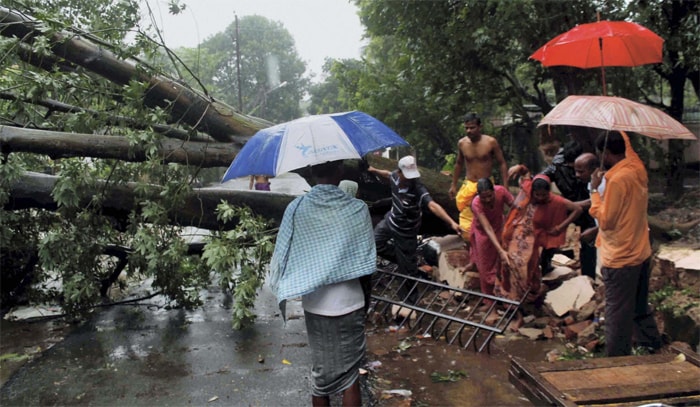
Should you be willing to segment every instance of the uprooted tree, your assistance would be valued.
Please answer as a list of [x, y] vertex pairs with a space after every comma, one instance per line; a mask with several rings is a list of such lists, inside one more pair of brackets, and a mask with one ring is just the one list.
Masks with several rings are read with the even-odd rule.
[[[267, 195], [263, 201], [257, 194], [214, 188], [192, 188], [203, 170], [228, 165], [250, 135], [271, 123], [241, 113], [170, 75], [178, 59], [139, 31], [132, 46], [122, 42], [126, 32], [139, 24], [137, 3], [107, 2], [65, 2], [60, 10], [17, 2], [10, 8], [0, 8], [0, 41], [3, 51], [0, 103], [2, 107], [0, 185], [1, 225], [2, 309], [12, 305], [23, 292], [58, 298], [67, 312], [81, 313], [102, 300], [107, 288], [127, 265], [130, 273], [151, 277], [153, 289], [183, 307], [200, 303], [199, 290], [210, 282], [212, 268], [223, 286], [235, 286], [234, 325], [253, 319], [249, 308], [260, 285], [274, 237], [271, 229], [291, 197]], [[182, 237], [182, 226], [196, 226], [212, 230], [206, 246], [188, 243]], [[100, 38], [91, 35], [109, 15], [127, 27], [115, 27]], [[80, 15], [81, 29], [61, 22], [60, 15]], [[25, 289], [49, 286], [52, 280], [61, 281], [60, 291]], [[168, 60], [172, 65], [155, 66], [145, 61]]]
[[[107, 289], [122, 271], [152, 278], [153, 293], [162, 293], [178, 306], [195, 306], [201, 302], [199, 291], [215, 278], [225, 287], [233, 287], [235, 327], [255, 318], [250, 309], [262, 281], [274, 242], [274, 229], [293, 195], [239, 191], [216, 187], [198, 187], [198, 181], [208, 169], [228, 166], [248, 137], [271, 122], [244, 114], [211, 96], [204, 87], [195, 88], [173, 74], [188, 68], [167, 48], [138, 31], [132, 46], [122, 42], [126, 32], [136, 25], [137, 6], [115, 7], [111, 0], [96, 2], [65, 2], [63, 10], [49, 10], [17, 2], [11, 7], [0, 7], [0, 45], [3, 51], [3, 74], [0, 78], [0, 147], [3, 155], [0, 167], [2, 306], [4, 312], [21, 298], [60, 300], [65, 311], [78, 314], [105, 300]], [[362, 189], [378, 217], [386, 208], [386, 188], [350, 165], [347, 176], [375, 186]], [[185, 225], [210, 230], [209, 236], [194, 243], [182, 236]], [[123, 21], [127, 28], [109, 27], [100, 38], [91, 34], [110, 20]], [[58, 15], [81, 15], [81, 29], [60, 21]], [[441, 191], [447, 191], [448, 179], [431, 174]], [[373, 166], [390, 167], [392, 162], [372, 157]], [[54, 279], [62, 284], [57, 292], [48, 289]]]

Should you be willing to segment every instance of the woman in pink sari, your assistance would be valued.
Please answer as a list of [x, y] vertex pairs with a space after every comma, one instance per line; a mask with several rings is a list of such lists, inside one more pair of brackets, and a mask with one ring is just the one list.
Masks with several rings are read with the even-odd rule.
[[[501, 261], [508, 261], [507, 252], [501, 247], [501, 238], [505, 218], [504, 211], [512, 206], [514, 199], [511, 193], [504, 187], [500, 185], [495, 185], [487, 178], [482, 178], [477, 181], [477, 195], [471, 203], [471, 207], [474, 217], [471, 228], [470, 240], [472, 243], [470, 253], [470, 258], [478, 270], [482, 294], [494, 295], [494, 288], [497, 272], [501, 266]], [[485, 303], [488, 307], [492, 301], [486, 299]]]
[[[497, 276], [496, 290], [500, 295], [510, 299], [533, 303], [545, 293], [541, 281], [542, 274], [539, 266], [540, 254], [543, 249], [556, 248], [565, 244], [567, 226], [576, 219], [582, 211], [581, 207], [558, 195], [551, 193], [551, 183], [548, 177], [540, 174], [531, 179], [529, 171], [524, 165], [514, 166], [509, 173], [511, 175], [521, 175], [520, 181], [521, 189], [505, 224], [503, 235], [503, 246], [507, 252], [510, 262], [502, 265], [500, 272]], [[522, 323], [522, 316], [519, 312], [510, 329], [517, 330]]]

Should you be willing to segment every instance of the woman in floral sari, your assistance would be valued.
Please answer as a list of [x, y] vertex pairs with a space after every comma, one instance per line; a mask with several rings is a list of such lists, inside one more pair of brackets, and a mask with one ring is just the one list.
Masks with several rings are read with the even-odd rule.
[[[567, 226], [576, 219], [582, 211], [579, 206], [559, 195], [551, 193], [551, 182], [546, 175], [538, 175], [531, 179], [529, 171], [524, 165], [516, 165], [508, 172], [511, 177], [519, 175], [521, 189], [510, 212], [504, 228], [503, 237], [503, 245], [511, 261], [503, 264], [497, 279], [497, 290], [500, 295], [510, 299], [534, 303], [543, 293], [543, 287], [541, 283], [541, 271], [539, 266], [540, 254], [543, 249], [557, 248], [565, 244]], [[522, 315], [518, 314], [511, 328], [517, 330], [522, 323]]]

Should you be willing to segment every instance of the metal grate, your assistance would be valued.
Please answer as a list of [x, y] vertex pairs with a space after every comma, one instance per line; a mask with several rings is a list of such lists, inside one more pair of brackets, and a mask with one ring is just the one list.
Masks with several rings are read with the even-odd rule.
[[472, 345], [475, 351], [480, 352], [486, 349], [490, 354], [490, 341], [496, 334], [502, 334], [516, 314], [524, 297], [519, 301], [506, 299], [402, 274], [396, 272], [396, 265], [391, 264], [387, 267], [379, 267], [373, 276], [372, 287], [372, 301], [369, 312], [376, 312], [388, 321], [394, 320], [400, 328], [405, 326], [414, 332], [425, 336], [429, 335], [437, 340], [443, 339], [450, 344], [457, 343], [465, 349]]

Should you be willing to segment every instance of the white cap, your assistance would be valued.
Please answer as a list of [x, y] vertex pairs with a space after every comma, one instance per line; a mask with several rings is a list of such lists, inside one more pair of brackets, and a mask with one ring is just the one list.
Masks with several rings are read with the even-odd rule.
[[413, 156], [405, 156], [398, 161], [398, 166], [402, 173], [404, 177], [408, 179], [412, 179], [419, 178], [420, 174], [417, 167], [415, 159]]

